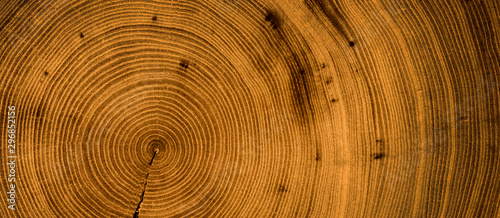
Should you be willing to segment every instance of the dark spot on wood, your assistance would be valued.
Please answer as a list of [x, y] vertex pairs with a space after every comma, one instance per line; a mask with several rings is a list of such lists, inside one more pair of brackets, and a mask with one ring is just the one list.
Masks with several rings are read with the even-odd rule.
[[312, 103], [313, 105], [312, 99], [316, 92], [316, 80], [313, 72], [318, 69], [313, 69], [314, 64], [312, 64], [308, 57], [309, 57], [310, 51], [306, 48], [301, 47], [297, 48], [293, 46], [297, 41], [290, 41], [285, 37], [284, 33], [278, 31], [277, 34], [282, 38], [281, 48], [284, 52], [290, 54], [289, 60], [287, 63], [287, 67], [290, 73], [289, 82], [290, 84], [291, 102], [294, 112], [296, 120], [304, 128], [308, 128], [308, 127], [314, 119], [313, 115], [314, 113]]
[[338, 101], [337, 99], [332, 99], [331, 102], [334, 103]]
[[188, 69], [189, 65], [188, 67], [188, 63], [182, 62], [180, 62], [180, 66], [186, 69]]
[[384, 141], [381, 139], [377, 139], [376, 142], [378, 143], [382, 143]]
[[287, 190], [285, 186], [284, 185], [280, 185], [278, 191], [281, 192], [287, 192]]
[[299, 72], [292, 72], [292, 92], [294, 95], [294, 103], [297, 110], [297, 114], [302, 121], [306, 124], [310, 121], [309, 114], [312, 108], [309, 90], [310, 88], [308, 82], [308, 77], [306, 72], [300, 69]]
[[48, 76], [49, 74], [46, 70], [44, 73], [45, 76]]
[[321, 160], [321, 156], [318, 154], [320, 153], [316, 153], [316, 161], [320, 161]]
[[276, 29], [280, 27], [281, 26], [281, 22], [278, 17], [278, 16], [273, 13], [274, 12], [268, 11], [266, 15], [265, 20], [271, 24], [273, 29]]
[[81, 37], [79, 38], [84, 38], [84, 34], [82, 33], [81, 32], [79, 36]]
[[324, 68], [322, 69], [326, 68], [326, 64], [324, 62], [321, 66], [321, 68]]
[[306, 7], [313, 12], [313, 16], [323, 19], [322, 17], [326, 16], [337, 32], [339, 33], [347, 40], [351, 39], [354, 34], [352, 33], [352, 29], [349, 25], [349, 23], [346, 15], [341, 9], [336, 1], [312, 0], [304, 0]]
[[374, 155], [374, 159], [377, 159], [375, 160], [380, 159], [386, 156], [385, 155], [384, 153], [377, 153]]
[[328, 85], [332, 83], [332, 78], [328, 78], [326, 81], [327, 86]]
[[157, 16], [153, 16], [152, 19], [153, 21], [157, 21]]
[[353, 47], [355, 45], [354, 41], [350, 41], [349, 44], [350, 47]]

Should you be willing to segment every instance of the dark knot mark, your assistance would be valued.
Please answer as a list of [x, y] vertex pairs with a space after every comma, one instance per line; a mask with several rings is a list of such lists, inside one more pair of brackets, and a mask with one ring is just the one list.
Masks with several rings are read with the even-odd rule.
[[44, 73], [45, 76], [48, 76], [49, 74], [46, 70]]
[[184, 69], [188, 69], [189, 66], [188, 63], [182, 62], [180, 62], [180, 66], [184, 68]]
[[266, 15], [265, 20], [271, 24], [273, 29], [276, 29], [280, 27], [281, 25], [281, 23], [279, 17], [272, 12], [270, 11], [268, 11]]
[[291, 79], [294, 104], [296, 105], [297, 113], [300, 119], [306, 124], [310, 121], [309, 112], [313, 113], [312, 112], [312, 108], [310, 91], [311, 87], [308, 83], [308, 73], [301, 68], [298, 72], [292, 72], [292, 81]]
[[284, 185], [280, 185], [278, 189], [278, 192], [284, 193], [282, 192], [287, 192], [287, 190], [285, 186]]
[[81, 37], [79, 38], [84, 38], [84, 34], [82, 33], [81, 32], [79, 36]]
[[[148, 168], [148, 172], [145, 177], [145, 180], [141, 196], [140, 195], [140, 200], [136, 208], [136, 210], [133, 216], [135, 218], [137, 218], [139, 214], [139, 212], [142, 202], [143, 202], [146, 189], [149, 175], [149, 167]], [[151, 166], [158, 150], [155, 150], [155, 151], [151, 160], [148, 165]]]
[[350, 41], [349, 44], [350, 47], [354, 47], [355, 43], [354, 41]]
[[382, 139], [378, 139], [377, 138], [376, 143], [382, 143], [384, 141]]
[[152, 21], [157, 21], [157, 16], [153, 16], [152, 19]]
[[321, 157], [319, 153], [316, 153], [316, 161], [320, 161], [321, 159]]
[[332, 99], [331, 102], [334, 103], [338, 101], [337, 99]]
[[386, 156], [385, 155], [384, 153], [377, 153], [374, 155], [374, 159], [377, 160], [382, 158]]
[[331, 77], [326, 80], [326, 84], [328, 85], [332, 83], [332, 78]]
[[343, 36], [346, 41], [350, 41], [353, 37], [350, 37], [354, 35], [346, 14], [338, 5], [335, 1], [317, 0], [304, 0], [306, 7], [313, 12], [313, 16], [320, 18], [324, 16], [330, 21], [330, 23], [339, 34]]

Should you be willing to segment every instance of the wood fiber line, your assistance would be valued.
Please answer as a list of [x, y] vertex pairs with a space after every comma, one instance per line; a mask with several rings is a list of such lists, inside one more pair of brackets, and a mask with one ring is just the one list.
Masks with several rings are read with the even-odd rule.
[[[500, 4], [494, 0], [366, 0], [266, 0], [248, 1], [240, 0], [138, 1], [14, 0], [0, 2], [0, 61], [1, 171], [0, 217], [499, 217], [500, 195]], [[12, 173], [8, 143], [11, 106], [15, 106], [16, 132], [15, 182], [7, 180]], [[11, 184], [15, 184], [15, 207], [10, 200]]]

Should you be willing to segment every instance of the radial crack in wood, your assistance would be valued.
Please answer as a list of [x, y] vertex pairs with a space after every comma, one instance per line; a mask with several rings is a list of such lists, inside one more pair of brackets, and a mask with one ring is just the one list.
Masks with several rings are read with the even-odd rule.
[[81, 1], [73, 0], [0, 0], [0, 78], [1, 154], [0, 217], [255, 217], [500, 217], [500, 3], [496, 0], [296, 0], [188, 0]]

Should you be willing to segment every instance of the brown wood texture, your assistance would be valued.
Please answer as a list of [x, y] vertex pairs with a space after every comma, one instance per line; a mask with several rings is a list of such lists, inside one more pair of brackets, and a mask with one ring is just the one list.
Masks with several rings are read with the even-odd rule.
[[[0, 2], [0, 46], [1, 186], [0, 217], [500, 217], [500, 102], [500, 3], [496, 0], [338, 0], [253, 1], [237, 0], [150, 0], [75, 1], [5, 0]], [[15, 183], [9, 182], [8, 115], [10, 105], [16, 108]], [[15, 211], [9, 208], [8, 193], [10, 184], [15, 184]]]

